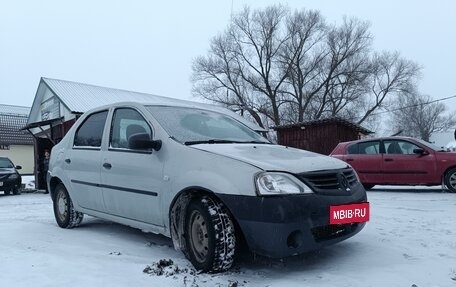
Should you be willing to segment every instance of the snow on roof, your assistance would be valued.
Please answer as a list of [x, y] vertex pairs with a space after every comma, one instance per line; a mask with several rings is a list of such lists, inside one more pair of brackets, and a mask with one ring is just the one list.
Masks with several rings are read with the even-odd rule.
[[0, 104], [0, 114], [5, 115], [28, 115], [30, 111], [30, 107], [18, 106], [12, 105]]

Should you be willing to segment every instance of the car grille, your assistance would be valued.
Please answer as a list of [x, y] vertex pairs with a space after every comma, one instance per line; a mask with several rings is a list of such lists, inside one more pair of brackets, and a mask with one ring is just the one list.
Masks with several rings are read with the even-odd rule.
[[352, 223], [348, 224], [334, 225], [329, 225], [312, 228], [311, 232], [316, 242], [320, 242], [322, 241], [334, 239], [343, 236], [347, 235], [353, 232], [357, 227], [359, 223]]
[[323, 194], [338, 195], [344, 195], [351, 194], [354, 187], [359, 183], [356, 176], [355, 172], [350, 168], [345, 169], [332, 171], [323, 171], [303, 173], [297, 175], [300, 179], [311, 187], [317, 193]]

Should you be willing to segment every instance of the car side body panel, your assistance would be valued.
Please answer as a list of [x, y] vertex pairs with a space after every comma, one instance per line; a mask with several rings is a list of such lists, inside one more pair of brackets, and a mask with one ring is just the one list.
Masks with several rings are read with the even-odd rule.
[[[456, 152], [436, 151], [431, 148], [412, 138], [404, 137], [386, 137], [388, 138], [369, 139], [340, 143], [333, 151], [330, 156], [340, 159], [350, 164], [358, 173], [363, 184], [415, 185], [436, 185], [441, 184], [446, 171], [452, 168], [456, 167]], [[350, 154], [348, 151], [352, 146], [373, 140], [377, 140], [381, 142], [381, 150], [380, 154], [373, 156], [362, 154]], [[402, 146], [409, 145], [411, 150], [417, 148], [421, 149], [425, 152], [421, 154], [410, 151], [397, 153], [392, 151], [388, 152], [389, 144], [395, 141], [399, 142]]]

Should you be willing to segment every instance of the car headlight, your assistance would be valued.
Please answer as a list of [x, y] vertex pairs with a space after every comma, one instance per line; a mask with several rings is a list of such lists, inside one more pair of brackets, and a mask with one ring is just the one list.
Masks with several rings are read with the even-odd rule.
[[277, 172], [260, 172], [255, 177], [255, 181], [257, 192], [261, 195], [267, 195], [290, 194], [306, 194], [313, 193], [312, 189], [308, 186], [290, 174]]
[[12, 180], [18, 179], [19, 177], [19, 175], [15, 173], [10, 175], [9, 176], [8, 178]]

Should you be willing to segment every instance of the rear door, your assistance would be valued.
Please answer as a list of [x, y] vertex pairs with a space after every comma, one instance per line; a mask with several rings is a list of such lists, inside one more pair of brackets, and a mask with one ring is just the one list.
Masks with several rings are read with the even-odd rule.
[[382, 155], [380, 151], [380, 140], [375, 140], [373, 141], [369, 141], [356, 143], [351, 145], [347, 146], [347, 154], [345, 157], [345, 161], [351, 165], [357, 172], [363, 184], [375, 184], [382, 183], [383, 179], [382, 168], [383, 170], [383, 160]]
[[102, 181], [104, 198], [108, 213], [125, 218], [161, 226], [163, 225], [163, 220], [159, 202], [161, 195], [161, 185], [163, 181], [163, 163], [159, 157], [158, 152], [130, 149], [128, 141], [130, 136], [140, 133], [147, 133], [151, 139], [154, 131], [151, 126], [137, 110], [132, 108], [118, 108], [114, 110], [111, 124], [108, 150], [103, 152], [101, 177]]
[[102, 212], [105, 210], [103, 201], [102, 190], [99, 185], [100, 181], [101, 159], [102, 155], [101, 146], [103, 133], [107, 117], [108, 111], [102, 111], [90, 115], [86, 119], [78, 128], [75, 134], [72, 148], [65, 153], [64, 162], [64, 168], [70, 179], [71, 189], [71, 195], [74, 199], [75, 203], [84, 208]]
[[385, 183], [396, 184], [416, 184], [432, 182], [435, 174], [435, 157], [433, 153], [423, 155], [414, 153], [414, 149], [423, 149], [422, 147], [409, 141], [397, 139], [383, 140], [385, 152], [383, 156], [384, 160], [383, 169]]

